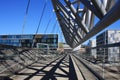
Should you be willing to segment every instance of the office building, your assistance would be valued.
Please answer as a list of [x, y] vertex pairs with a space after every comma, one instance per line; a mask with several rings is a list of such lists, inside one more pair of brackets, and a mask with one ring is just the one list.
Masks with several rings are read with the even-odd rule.
[[96, 49], [92, 49], [90, 48], [96, 47], [96, 40], [94, 38], [93, 40], [89, 40], [90, 53], [93, 58], [97, 58], [97, 55], [96, 52], [97, 54]]
[[[104, 32], [97, 36], [97, 46], [108, 44], [111, 44], [120, 42], [120, 30], [108, 30]], [[111, 47], [107, 48], [101, 48], [97, 49], [97, 55], [102, 58], [103, 58], [104, 55], [105, 61], [111, 62], [115, 62], [119, 61], [119, 56], [120, 54], [119, 47]]]
[[[32, 47], [32, 44], [34, 48], [38, 47], [39, 48], [46, 48], [46, 45], [48, 47], [49, 45], [49, 49], [57, 49], [58, 47], [58, 34], [36, 34], [38, 35], [30, 34], [25, 34], [21, 35], [0, 35], [0, 44], [9, 45], [21, 47]], [[33, 43], [34, 41], [34, 45]]]

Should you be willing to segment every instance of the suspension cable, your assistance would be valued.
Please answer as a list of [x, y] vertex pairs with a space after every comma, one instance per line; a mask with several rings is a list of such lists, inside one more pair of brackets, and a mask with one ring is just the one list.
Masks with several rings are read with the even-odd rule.
[[[42, 10], [42, 13], [40, 17], [38, 25], [36, 31], [35, 35], [38, 35], [37, 34], [39, 30], [39, 26], [40, 27], [43, 16], [47, 5], [47, 0], [46, 0]], [[34, 46], [35, 40], [35, 36], [33, 38], [32, 49]]]
[[53, 32], [54, 33], [56, 27], [57, 21], [58, 20], [56, 20], [53, 26], [51, 34]]
[[63, 41], [63, 34], [61, 28], [59, 26], [59, 35], [60, 37], [59, 38], [62, 43]]
[[24, 32], [24, 30], [26, 23], [26, 17], [27, 17], [30, 4], [30, 0], [28, 0], [27, 6], [26, 9], [26, 13], [25, 14], [23, 23], [22, 28], [22, 32], [21, 36], [20, 45], [18, 46], [22, 46], [22, 42], [21, 44], [22, 40], [22, 36]]
[[38, 33], [40, 25], [41, 25], [41, 22], [45, 11], [47, 4], [47, 0], [46, 0], [44, 6], [42, 10], [42, 12], [39, 22], [36, 32], [36, 35]]
[[29, 7], [30, 3], [30, 0], [28, 0], [28, 2], [25, 15], [24, 18], [24, 20], [22, 28], [22, 35], [24, 33], [24, 29], [26, 24], [26, 18], [28, 14]]
[[46, 27], [44, 32], [45, 34], [47, 30], [52, 19], [53, 15], [52, 13], [49, 19]]
[[[59, 26], [58, 26], [55, 32], [58, 33], [59, 33]], [[58, 25], [58, 21], [57, 20], [57, 24], [56, 27]]]

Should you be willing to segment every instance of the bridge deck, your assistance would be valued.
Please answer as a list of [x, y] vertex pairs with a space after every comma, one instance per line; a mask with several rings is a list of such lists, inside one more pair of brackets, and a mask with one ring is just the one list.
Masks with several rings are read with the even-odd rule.
[[[98, 67], [95, 67], [95, 65], [91, 65], [94, 70], [96, 69], [99, 72], [97, 73], [97, 72], [95, 73], [91, 71], [88, 67], [85, 66], [86, 64], [82, 63], [82, 59], [77, 58], [76, 56], [71, 54], [66, 54], [68, 55], [64, 55], [57, 57], [57, 58], [45, 61], [39, 61], [31, 65], [26, 67], [26, 68], [21, 71], [17, 73], [15, 74], [17, 75], [12, 76], [11, 79], [16, 80], [104, 80], [102, 77], [102, 71], [102, 69]], [[117, 75], [118, 76], [108, 73], [110, 72], [105, 71], [105, 80], [114, 80], [119, 80], [119, 76]], [[83, 61], [84, 62], [88, 64], [87, 65], [87, 66], [91, 64], [90, 63]], [[101, 75], [101, 76], [96, 75], [97, 74], [100, 73], [101, 73], [100, 75]]]

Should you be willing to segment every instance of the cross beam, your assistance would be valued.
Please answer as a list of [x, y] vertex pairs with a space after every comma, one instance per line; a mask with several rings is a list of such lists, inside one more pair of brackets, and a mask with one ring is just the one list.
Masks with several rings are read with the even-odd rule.
[[[120, 18], [120, 0], [63, 0], [51, 0], [57, 17], [65, 38], [66, 42], [73, 48], [77, 47], [79, 45], [87, 40], [101, 31], [116, 21]], [[97, 18], [98, 22], [96, 24], [96, 20]]]

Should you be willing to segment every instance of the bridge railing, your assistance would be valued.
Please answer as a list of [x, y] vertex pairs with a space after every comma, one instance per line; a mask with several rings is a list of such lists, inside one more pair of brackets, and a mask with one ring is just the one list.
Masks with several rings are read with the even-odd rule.
[[48, 59], [55, 58], [55, 56], [57, 56], [57, 53], [59, 52], [55, 51], [54, 52], [55, 53], [53, 56], [52, 52], [53, 53], [51, 50], [49, 54], [46, 54], [44, 50], [40, 49], [30, 48], [3, 48], [1, 49], [0, 50], [0, 74], [1, 78], [3, 76], [10, 76], [14, 74], [16, 74], [23, 69], [30, 65], [31, 65], [36, 62], [42, 60], [40, 61], [44, 61]]

